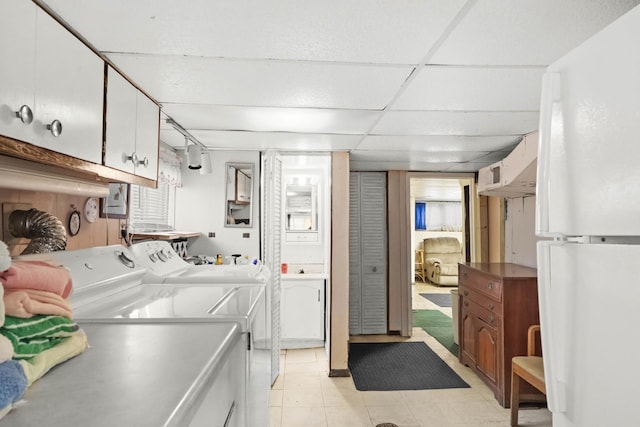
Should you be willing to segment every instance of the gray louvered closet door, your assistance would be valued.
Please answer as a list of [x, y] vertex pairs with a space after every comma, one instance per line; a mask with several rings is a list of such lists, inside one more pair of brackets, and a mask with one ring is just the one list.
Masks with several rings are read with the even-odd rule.
[[377, 334], [387, 334], [387, 231], [386, 172], [351, 172], [350, 177], [350, 244], [349, 255], [350, 259], [349, 320], [350, 335]]

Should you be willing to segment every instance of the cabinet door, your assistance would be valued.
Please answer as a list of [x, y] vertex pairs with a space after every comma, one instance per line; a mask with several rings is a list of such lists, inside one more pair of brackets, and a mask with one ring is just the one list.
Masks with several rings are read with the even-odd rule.
[[25, 104], [34, 115], [34, 92], [36, 45], [36, 7], [32, 2], [24, 1], [5, 1], [0, 1], [0, 54], [2, 58], [0, 62], [0, 135], [28, 142], [34, 138], [33, 123], [29, 124], [24, 123], [16, 116], [16, 112]]
[[476, 366], [476, 323], [475, 316], [466, 309], [463, 304], [461, 311], [461, 317], [460, 321], [462, 329], [461, 334], [461, 343], [460, 350], [461, 362], [472, 367]]
[[282, 282], [281, 325], [281, 339], [324, 340], [324, 317], [323, 312], [324, 302], [324, 296], [323, 281], [308, 280], [292, 281], [287, 280]]
[[108, 66], [107, 85], [106, 133], [105, 154], [104, 165], [130, 173], [134, 173], [135, 166], [132, 160], [127, 159], [136, 152], [136, 102], [137, 92], [136, 88], [112, 68]]
[[[104, 62], [92, 51], [43, 11], [38, 10], [37, 16], [35, 100], [36, 104], [34, 126], [37, 137], [33, 142], [38, 145], [48, 149], [81, 159], [101, 164], [102, 158], [104, 75]], [[46, 127], [56, 120], [62, 124], [62, 133], [56, 137]]]
[[484, 374], [492, 383], [497, 384], [498, 372], [498, 355], [497, 348], [498, 346], [497, 333], [496, 329], [490, 327], [478, 319], [477, 340], [477, 356], [476, 361], [478, 370]]
[[136, 118], [136, 143], [135, 148], [138, 156], [139, 162], [136, 167], [135, 174], [154, 180], [157, 180], [158, 168], [159, 128], [159, 108], [156, 104], [140, 91], [137, 91]]

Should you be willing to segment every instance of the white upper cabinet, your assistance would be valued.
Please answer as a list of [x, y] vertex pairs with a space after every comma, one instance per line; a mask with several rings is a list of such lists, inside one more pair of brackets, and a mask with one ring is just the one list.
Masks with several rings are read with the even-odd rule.
[[[33, 139], [33, 118], [35, 87], [36, 19], [36, 7], [32, 2], [18, 1], [0, 1], [0, 52], [2, 56], [0, 63], [0, 134], [23, 141], [29, 141]], [[16, 114], [22, 110], [22, 120]]]
[[107, 83], [106, 136], [105, 153], [105, 165], [130, 173], [154, 180], [157, 180], [159, 136], [159, 107], [116, 71], [108, 66]]
[[36, 84], [34, 121], [33, 126], [36, 137], [33, 144], [94, 163], [102, 163], [102, 152], [104, 81], [104, 61], [91, 50], [43, 11], [37, 11], [36, 60]]
[[142, 92], [138, 91], [137, 97], [136, 151], [138, 154], [139, 164], [135, 172], [137, 175], [154, 180], [157, 179], [158, 170], [159, 136], [159, 124], [160, 110], [158, 106]]
[[0, 5], [0, 53], [3, 59], [0, 65], [0, 134], [74, 157], [96, 163], [102, 163], [102, 142], [104, 63], [98, 56], [63, 27], [31, 2], [17, 1], [2, 1]]

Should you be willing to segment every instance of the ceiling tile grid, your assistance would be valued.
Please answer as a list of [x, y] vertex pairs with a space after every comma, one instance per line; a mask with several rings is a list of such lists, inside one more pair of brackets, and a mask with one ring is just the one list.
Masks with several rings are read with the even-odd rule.
[[[160, 104], [163, 112], [209, 148], [216, 150], [350, 151], [352, 168], [362, 170], [418, 170], [440, 172], [473, 172], [506, 156], [524, 135], [538, 129], [541, 78], [547, 66], [638, 4], [637, 0], [329, 0], [320, 2], [311, 0], [192, 0], [181, 2], [170, 0], [34, 0], [71, 27]], [[181, 150], [186, 138], [166, 123], [161, 123], [161, 140]]]

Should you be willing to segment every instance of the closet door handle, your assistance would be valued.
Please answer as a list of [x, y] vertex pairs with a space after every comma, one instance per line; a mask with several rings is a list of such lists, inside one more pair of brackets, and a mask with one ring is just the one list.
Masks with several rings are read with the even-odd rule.
[[317, 293], [317, 301], [320, 302], [321, 300], [321, 292], [318, 288]]

